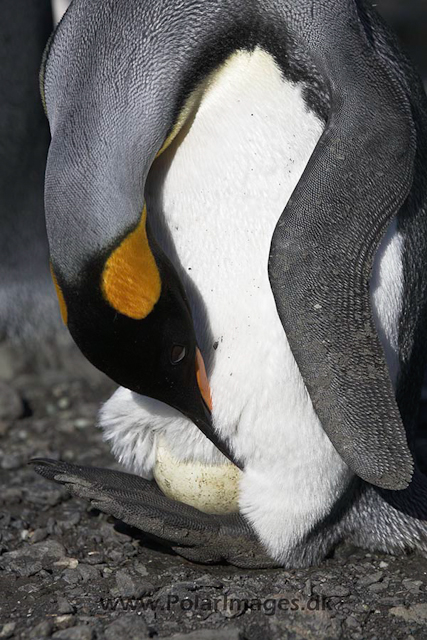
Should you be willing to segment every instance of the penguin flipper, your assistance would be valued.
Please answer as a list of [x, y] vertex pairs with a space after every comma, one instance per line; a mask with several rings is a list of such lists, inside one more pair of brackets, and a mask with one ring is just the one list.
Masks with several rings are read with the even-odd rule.
[[317, 39], [306, 37], [306, 44], [330, 91], [330, 112], [327, 126], [274, 232], [269, 260], [269, 277], [279, 316], [315, 410], [326, 433], [342, 458], [356, 474], [373, 485], [392, 490], [404, 489], [411, 482], [413, 462], [392, 386], [384, 354], [373, 319], [370, 301], [370, 278], [376, 251], [387, 228], [405, 202], [413, 182], [416, 136], [405, 81], [398, 69], [380, 57], [354, 2], [344, 2], [333, 19], [320, 13], [329, 11], [329, 5], [319, 5], [319, 21], [312, 30]]
[[190, 506], [169, 499], [161, 492], [156, 483], [131, 474], [105, 469], [75, 465], [65, 462], [46, 459], [35, 459], [30, 462], [37, 473], [48, 479], [56, 481], [66, 486], [70, 492], [78, 497], [89, 499], [94, 507], [117, 518], [151, 536], [180, 555], [192, 561], [207, 564], [224, 561], [242, 568], [264, 568], [279, 566], [264, 551], [250, 527], [239, 514], [220, 516], [206, 514]]

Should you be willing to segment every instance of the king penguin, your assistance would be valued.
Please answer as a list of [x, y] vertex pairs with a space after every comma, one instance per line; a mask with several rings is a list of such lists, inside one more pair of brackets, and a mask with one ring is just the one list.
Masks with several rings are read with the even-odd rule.
[[[64, 321], [84, 356], [121, 386], [101, 410], [100, 421], [117, 457], [133, 474], [42, 460], [33, 461], [40, 474], [66, 484], [75, 494], [89, 498], [99, 508], [159, 538], [187, 558], [204, 562], [224, 560], [239, 566], [303, 566], [320, 561], [344, 536], [368, 548], [395, 552], [410, 548], [427, 554], [427, 480], [420, 470], [415, 443], [415, 428], [426, 355], [427, 254], [426, 195], [427, 106], [421, 83], [380, 18], [364, 0], [181, 0], [177, 2], [74, 0], [51, 40], [42, 68], [43, 94], [52, 137], [47, 165], [45, 199], [52, 272]], [[220, 465], [227, 459], [240, 469], [238, 514], [208, 514], [164, 495], [151, 478], [160, 439], [178, 460]]]

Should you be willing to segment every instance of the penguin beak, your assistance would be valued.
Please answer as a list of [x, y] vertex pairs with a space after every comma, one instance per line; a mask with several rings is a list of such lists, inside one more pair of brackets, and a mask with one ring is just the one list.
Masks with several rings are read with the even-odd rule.
[[241, 469], [242, 467], [233, 455], [225, 442], [218, 437], [213, 427], [212, 418], [212, 401], [210, 388], [203, 358], [199, 349], [196, 348], [196, 374], [197, 384], [201, 395], [200, 410], [188, 416], [206, 437], [210, 439], [223, 455], [229, 459], [234, 465]]
[[209, 383], [207, 377], [206, 370], [203, 358], [199, 349], [196, 347], [196, 373], [197, 383], [202, 397], [204, 402], [210, 413], [212, 412], [212, 401]]

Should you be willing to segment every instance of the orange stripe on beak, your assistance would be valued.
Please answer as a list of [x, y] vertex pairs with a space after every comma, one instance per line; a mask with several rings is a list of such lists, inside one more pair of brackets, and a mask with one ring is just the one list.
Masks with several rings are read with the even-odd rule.
[[51, 275], [55, 288], [59, 304], [60, 311], [62, 320], [65, 326], [67, 326], [68, 318], [68, 312], [67, 307], [63, 293], [57, 281], [57, 279], [53, 270], [52, 264], [50, 264], [50, 271]]
[[212, 411], [212, 402], [210, 389], [209, 384], [207, 377], [205, 366], [200, 350], [196, 347], [196, 375], [197, 381], [202, 397], [210, 411]]

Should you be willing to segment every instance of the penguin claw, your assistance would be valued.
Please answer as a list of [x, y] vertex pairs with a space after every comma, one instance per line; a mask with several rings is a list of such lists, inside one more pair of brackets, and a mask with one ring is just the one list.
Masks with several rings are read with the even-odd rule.
[[241, 568], [268, 568], [279, 566], [266, 553], [258, 541], [253, 531], [240, 514], [222, 516], [206, 514], [190, 506], [167, 498], [160, 490], [155, 482], [127, 473], [92, 467], [87, 467], [49, 459], [34, 459], [30, 461], [36, 472], [46, 478], [63, 484], [75, 495], [81, 498], [89, 499], [94, 507], [113, 516], [155, 538], [160, 542], [188, 560], [204, 564], [227, 562]]

